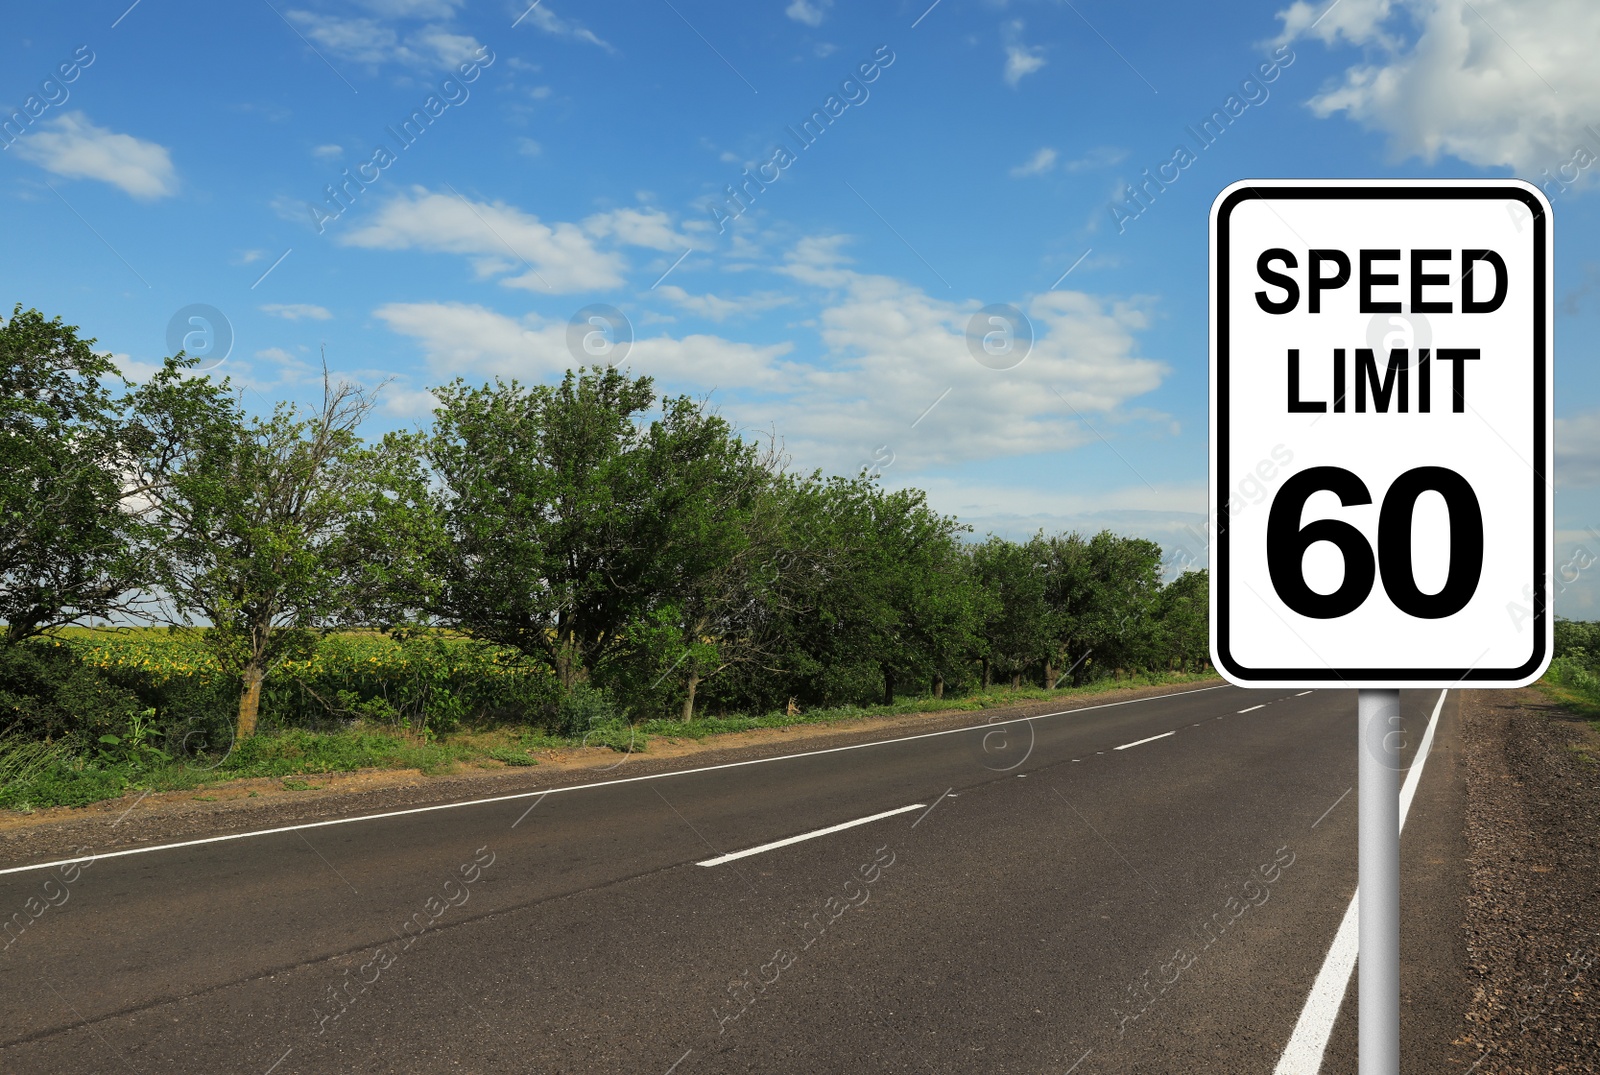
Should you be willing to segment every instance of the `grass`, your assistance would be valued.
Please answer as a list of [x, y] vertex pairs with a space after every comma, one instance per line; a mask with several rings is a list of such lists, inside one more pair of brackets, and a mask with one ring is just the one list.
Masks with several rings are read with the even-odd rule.
[[553, 736], [538, 729], [512, 728], [454, 732], [430, 741], [367, 727], [331, 732], [293, 730], [257, 735], [221, 758], [169, 759], [151, 752], [114, 758], [101, 749], [91, 753], [66, 742], [46, 743], [0, 737], [0, 807], [24, 812], [51, 806], [78, 806], [118, 797], [128, 791], [199, 791], [226, 781], [248, 778], [277, 778], [286, 790], [312, 790], [322, 787], [301, 777], [375, 769], [416, 769], [426, 775], [439, 775], [472, 766], [487, 768], [537, 766], [534, 751], [599, 746], [622, 752], [645, 752], [652, 738], [703, 740], [711, 736], [754, 729], [826, 724], [871, 717], [955, 711], [979, 711], [1033, 701], [1086, 697], [1132, 686], [1194, 682], [1216, 678], [1213, 674], [1172, 673], [1103, 680], [1083, 687], [1049, 692], [1039, 687], [999, 688], [960, 697], [903, 699], [891, 705], [814, 709], [792, 716], [782, 712], [700, 717], [689, 723], [658, 718], [631, 726], [620, 720], [596, 726], [582, 737]]

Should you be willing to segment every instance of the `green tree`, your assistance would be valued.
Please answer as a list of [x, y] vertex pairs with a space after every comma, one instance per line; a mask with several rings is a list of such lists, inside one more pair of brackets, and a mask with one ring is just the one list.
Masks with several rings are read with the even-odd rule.
[[160, 591], [172, 622], [188, 625], [204, 620], [204, 636], [223, 669], [241, 681], [236, 733], [241, 740], [254, 735], [263, 680], [273, 667], [310, 642], [309, 632], [352, 621], [363, 599], [350, 523], [374, 510], [374, 461], [355, 432], [374, 404], [374, 397], [349, 383], [331, 384], [325, 369], [323, 402], [309, 411], [281, 402], [269, 418], [246, 417], [226, 381], [186, 376], [180, 364], [170, 363], [137, 394], [138, 410], [157, 426], [166, 425], [179, 449], [160, 480], [151, 483], [152, 518], [162, 534], [156, 564]]
[[93, 351], [94, 339], [78, 339], [77, 328], [17, 305], [10, 319], [0, 324], [0, 520], [0, 642], [15, 643], [63, 624], [125, 610], [148, 577], [136, 548], [141, 542], [138, 489], [129, 478], [128, 451], [141, 440], [123, 417], [106, 381], [122, 382], [108, 358]]
[[869, 683], [880, 687], [883, 700], [892, 701], [900, 685], [949, 675], [953, 662], [975, 646], [978, 617], [958, 537], [970, 529], [929, 509], [920, 489], [887, 491], [867, 476], [823, 478], [817, 473], [805, 478], [790, 478], [784, 491], [790, 560], [801, 567], [789, 585], [791, 612], [784, 618], [785, 663], [804, 693], [817, 700], [863, 700]]
[[738, 441], [725, 421], [686, 397], [662, 398], [655, 418], [643, 419], [656, 400], [652, 381], [608, 369], [569, 371], [559, 385], [523, 386], [513, 381], [472, 388], [460, 380], [436, 390], [440, 402], [431, 434], [413, 440], [419, 462], [386, 511], [411, 518], [398, 524], [426, 552], [408, 567], [400, 553], [387, 556], [416, 610], [438, 622], [516, 649], [548, 665], [565, 691], [592, 677], [632, 683], [618, 662], [655, 662], [664, 649], [662, 625], [675, 625], [686, 677], [703, 677], [721, 659], [701, 645], [726, 635], [735, 587], [716, 579], [749, 544], [743, 529], [764, 479], [753, 448]]
[[1208, 571], [1202, 569], [1185, 572], [1162, 587], [1157, 597], [1155, 614], [1157, 645], [1160, 659], [1166, 667], [1182, 671], [1202, 671], [1209, 659], [1209, 586]]
[[1051, 563], [1044, 540], [1039, 535], [1022, 544], [991, 535], [988, 540], [972, 549], [973, 568], [978, 585], [992, 598], [984, 624], [984, 686], [988, 685], [991, 671], [1011, 677], [1013, 686], [1019, 685], [1025, 670], [1037, 660], [1048, 656], [1051, 649], [1051, 609], [1047, 602]]

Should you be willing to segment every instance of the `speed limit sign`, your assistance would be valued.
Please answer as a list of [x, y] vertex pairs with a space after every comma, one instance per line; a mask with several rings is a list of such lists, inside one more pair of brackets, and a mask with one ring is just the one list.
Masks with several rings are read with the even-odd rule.
[[1439, 687], [1477, 683], [1523, 685], [1541, 676], [1550, 659], [1551, 463], [1551, 209], [1538, 189], [1518, 181], [1267, 181], [1236, 182], [1218, 195], [1211, 213], [1211, 510], [1215, 525], [1211, 581], [1211, 642], [1214, 665], [1232, 682], [1249, 686]]

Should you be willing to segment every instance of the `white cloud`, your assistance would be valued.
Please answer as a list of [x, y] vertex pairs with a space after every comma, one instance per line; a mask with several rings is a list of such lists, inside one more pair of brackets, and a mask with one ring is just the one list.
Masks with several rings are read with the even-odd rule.
[[618, 253], [600, 250], [592, 237], [576, 224], [561, 222], [550, 225], [501, 201], [472, 203], [418, 186], [386, 202], [366, 224], [339, 237], [342, 245], [391, 250], [416, 249], [469, 256], [480, 276], [508, 273], [522, 267], [529, 270], [501, 281], [504, 286], [561, 292], [611, 288], [622, 284], [626, 262]]
[[359, 0], [361, 6], [381, 16], [396, 18], [450, 18], [463, 0]]
[[266, 304], [259, 307], [263, 312], [289, 320], [294, 321], [304, 318], [316, 320], [329, 320], [333, 316], [330, 311], [320, 305], [310, 304]]
[[454, 33], [440, 25], [427, 25], [404, 35], [375, 19], [359, 17], [350, 18], [291, 9], [286, 14], [311, 43], [340, 58], [363, 64], [401, 63], [410, 66], [437, 69], [448, 69], [475, 57], [480, 44], [472, 36]]
[[[442, 374], [470, 373], [536, 382], [593, 361], [580, 347], [569, 344], [569, 323], [532, 314], [517, 319], [471, 303], [391, 303], [374, 312], [395, 333], [414, 338], [434, 370]], [[635, 339], [622, 364], [637, 375], [646, 374], [677, 385], [717, 388], [772, 387], [784, 382], [784, 369], [778, 361], [792, 349], [789, 343], [758, 346], [697, 333], [678, 339], [666, 335]]]
[[1393, 49], [1398, 42], [1381, 28], [1391, 15], [1395, 0], [1340, 0], [1330, 6], [1324, 2], [1309, 3], [1304, 0], [1295, 0], [1290, 7], [1277, 14], [1285, 25], [1275, 44], [1283, 44], [1312, 34], [1330, 46], [1340, 38], [1352, 45], [1378, 44]]
[[325, 144], [314, 147], [311, 152], [317, 158], [323, 160], [328, 160], [335, 159], [341, 156], [343, 151], [341, 146], [334, 144]]
[[601, 48], [608, 52], [615, 52], [614, 47], [580, 24], [557, 15], [546, 2], [541, 4], [524, 13], [525, 20], [544, 32], [559, 37], [567, 37], [589, 43]]
[[232, 264], [243, 266], [250, 264], [262, 259], [266, 255], [265, 251], [258, 249], [248, 249], [239, 254], [233, 261]]
[[1127, 158], [1129, 152], [1122, 148], [1102, 146], [1090, 150], [1082, 157], [1066, 162], [1063, 166], [1066, 171], [1073, 173], [1112, 166]]
[[1600, 411], [1590, 411], [1567, 418], [1556, 418], [1554, 434], [1555, 478], [1560, 489], [1600, 485]]
[[832, 0], [794, 0], [785, 9], [785, 13], [789, 18], [815, 28], [820, 26], [824, 19], [827, 10], [832, 4]]
[[256, 350], [255, 357], [277, 363], [281, 365], [287, 365], [299, 368], [305, 365], [297, 356], [281, 348], [275, 347], [270, 347]]
[[519, 154], [530, 157], [534, 157], [539, 156], [542, 152], [543, 148], [540, 143], [533, 139], [525, 137], [519, 137], [516, 142]]
[[[871, 459], [875, 446], [886, 445], [897, 455], [902, 470], [1063, 450], [1098, 439], [1086, 422], [1099, 426], [1129, 401], [1158, 387], [1168, 369], [1163, 363], [1139, 356], [1135, 334], [1147, 327], [1147, 315], [1135, 304], [1101, 299], [1078, 292], [1047, 292], [1021, 303], [1036, 340], [1024, 361], [1009, 370], [988, 369], [974, 358], [965, 335], [980, 303], [948, 301], [893, 278], [859, 273], [847, 267], [837, 236], [805, 239], [789, 255], [782, 270], [796, 280], [830, 292], [818, 318], [818, 331], [826, 350], [826, 365], [809, 369], [772, 421], [806, 457], [845, 470]], [[992, 327], [979, 323], [979, 336]]]
[[596, 238], [613, 238], [619, 243], [659, 250], [681, 251], [690, 245], [688, 240], [674, 231], [669, 216], [660, 210], [624, 208], [592, 215], [583, 221], [583, 228]]
[[1013, 178], [1019, 178], [1035, 176], [1047, 173], [1053, 169], [1058, 157], [1057, 151], [1049, 147], [1045, 147], [1038, 150], [1028, 161], [1023, 164], [1012, 168], [1009, 173]]
[[[1283, 40], [1311, 34], [1330, 44], [1339, 39], [1377, 46], [1385, 53], [1381, 61], [1348, 67], [1342, 83], [1311, 99], [1311, 109], [1324, 118], [1340, 112], [1368, 128], [1386, 134], [1395, 157], [1417, 156], [1430, 163], [1444, 153], [1481, 167], [1507, 167], [1531, 178], [1548, 169], [1555, 175], [1579, 153], [1600, 154], [1600, 140], [1585, 129], [1600, 118], [1600, 81], [1593, 77], [1594, 42], [1600, 38], [1600, 7], [1587, 0], [1557, 0], [1535, 5], [1498, 0], [1345, 0], [1312, 30], [1307, 5], [1300, 1], [1279, 14], [1284, 23]], [[1388, 22], [1410, 21], [1421, 28], [1414, 41], [1404, 42]], [[1583, 181], [1583, 168], [1574, 168], [1562, 179]]]
[[62, 177], [96, 179], [115, 185], [136, 198], [153, 199], [175, 194], [178, 182], [168, 149], [158, 144], [96, 126], [80, 110], [63, 114], [42, 124], [40, 128], [16, 144], [19, 155]]
[[719, 322], [734, 314], [754, 314], [793, 302], [790, 296], [772, 292], [765, 292], [729, 299], [712, 294], [694, 295], [675, 285], [663, 284], [654, 289], [679, 308], [711, 320]]
[[109, 359], [123, 378], [136, 384], [146, 383], [163, 368], [161, 363], [149, 363], [133, 359], [129, 354], [115, 352], [108, 352], [103, 355]]
[[1013, 20], [1002, 27], [1002, 38], [1005, 43], [1006, 61], [1004, 71], [1005, 81], [1015, 89], [1022, 78], [1039, 70], [1046, 64], [1041, 46], [1026, 46], [1021, 42], [1022, 20]]

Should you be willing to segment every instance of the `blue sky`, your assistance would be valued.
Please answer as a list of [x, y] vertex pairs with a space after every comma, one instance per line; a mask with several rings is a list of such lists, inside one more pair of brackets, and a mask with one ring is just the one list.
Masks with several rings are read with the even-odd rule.
[[[704, 396], [744, 430], [777, 432], [798, 468], [845, 472], [876, 464], [887, 484], [925, 487], [934, 505], [988, 532], [1107, 527], [1153, 538], [1204, 563], [1207, 449], [1207, 211], [1227, 183], [1253, 177], [1522, 177], [1545, 185], [1555, 209], [1558, 566], [1583, 542], [1600, 554], [1600, 381], [1586, 357], [1596, 326], [1596, 205], [1589, 152], [1600, 154], [1600, 81], [1589, 72], [1600, 12], [1590, 4], [1403, 0], [1130, 7], [1099, 0], [838, 5], [822, 0], [742, 4], [655, 0], [608, 4], [371, 0], [252, 0], [232, 5], [118, 0], [31, 6], [14, 14], [2, 50], [0, 191], [9, 204], [0, 294], [78, 325], [137, 379], [166, 355], [173, 318], [195, 305], [230, 348], [220, 364], [255, 408], [318, 396], [321, 352], [336, 374], [387, 387], [372, 432], [426, 421], [430, 387], [457, 376], [551, 380], [586, 357], [583, 339], [671, 390]], [[1134, 217], [1126, 194], [1184, 146], [1193, 158]], [[1598, 618], [1595, 566], [1560, 589], [1558, 612]], [[980, 341], [1009, 322], [1021, 310], [1032, 345], [989, 356]], [[1225, 131], [1204, 148], [1189, 129], [1219, 109], [1233, 114]]]

